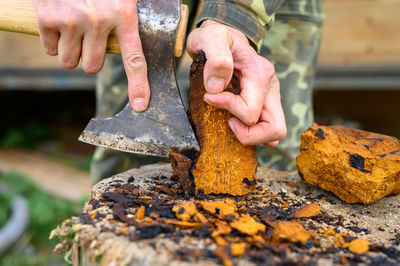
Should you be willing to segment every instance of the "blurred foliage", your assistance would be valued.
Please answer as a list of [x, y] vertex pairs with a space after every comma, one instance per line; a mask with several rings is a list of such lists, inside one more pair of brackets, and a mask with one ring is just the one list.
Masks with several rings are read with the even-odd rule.
[[49, 128], [39, 124], [35, 123], [29, 123], [19, 128], [11, 128], [6, 130], [4, 134], [0, 138], [0, 147], [3, 148], [17, 148], [17, 147], [30, 149], [34, 149], [40, 142], [53, 139], [56, 135], [54, 131]]
[[[43, 141], [55, 140], [57, 133], [52, 129], [43, 125], [35, 123], [30, 123], [18, 128], [11, 128], [6, 130], [4, 134], [0, 136], [0, 148], [5, 149], [19, 148], [34, 149]], [[85, 156], [83, 157], [71, 155], [66, 153], [66, 149], [59, 143], [55, 142], [56, 144], [54, 149], [51, 154], [52, 158], [56, 161], [60, 162], [68, 166], [80, 169], [89, 172], [92, 159], [92, 155]], [[67, 111], [60, 114], [60, 120], [68, 120], [70, 115]]]
[[50, 231], [64, 220], [80, 213], [84, 199], [80, 202], [72, 202], [68, 200], [55, 197], [48, 194], [21, 174], [13, 172], [0, 175], [0, 184], [4, 187], [8, 188], [7, 193], [0, 194], [0, 228], [5, 224], [10, 214], [10, 200], [16, 195], [22, 195], [27, 201], [30, 213], [30, 220], [29, 225], [24, 237], [30, 239], [23, 249], [19, 248], [17, 252], [11, 248], [8, 252], [0, 256], [0, 265], [54, 265], [48, 260], [58, 260], [52, 253], [52, 248], [57, 244], [57, 240], [49, 240]]
[[67, 166], [77, 168], [84, 171], [88, 172], [90, 171], [90, 167], [93, 157], [93, 155], [81, 156], [77, 156], [71, 155], [66, 153], [64, 148], [60, 145], [56, 145], [58, 146], [53, 150], [51, 154], [51, 158], [56, 161], [60, 162]]

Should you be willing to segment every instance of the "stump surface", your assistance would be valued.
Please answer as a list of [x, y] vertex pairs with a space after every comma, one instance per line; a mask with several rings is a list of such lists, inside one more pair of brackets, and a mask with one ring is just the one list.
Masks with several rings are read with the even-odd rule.
[[[347, 204], [332, 194], [307, 184], [295, 173], [278, 172], [260, 168], [257, 173], [257, 190], [246, 196], [238, 197], [209, 195], [202, 199], [185, 199], [183, 191], [173, 176], [170, 165], [150, 165], [137, 169], [133, 169], [102, 181], [93, 188], [92, 198], [85, 206], [82, 216], [73, 218], [73, 224], [65, 225], [55, 233], [59, 235], [73, 231], [75, 242], [72, 247], [72, 257], [76, 263], [80, 261], [87, 265], [211, 265], [235, 263], [237, 265], [254, 265], [267, 264], [316, 262], [322, 265], [330, 265], [347, 262], [366, 263], [400, 263], [400, 232], [400, 196], [389, 196], [368, 206]], [[190, 222], [184, 226], [182, 220], [174, 217], [173, 206], [187, 202], [212, 202], [217, 201], [234, 202], [238, 207], [240, 202], [246, 202], [246, 208], [237, 211], [242, 219], [254, 224], [250, 229], [235, 221], [230, 223], [232, 233], [225, 235], [221, 234], [223, 240], [209, 235], [217, 230], [209, 231]], [[348, 249], [358, 250], [356, 245], [364, 241], [355, 241], [353, 247], [348, 247], [353, 240], [361, 238], [369, 241], [369, 251], [358, 255]], [[344, 240], [348, 246], [333, 248], [342, 234], [346, 234]], [[222, 220], [217, 220], [219, 233], [227, 229]], [[217, 214], [208, 216], [208, 221], [213, 221], [224, 213], [219, 210]], [[189, 213], [184, 207], [179, 212], [179, 216]], [[145, 206], [145, 212], [140, 214], [140, 206]], [[224, 246], [223, 241], [237, 244]], [[245, 231], [253, 228], [255, 235]], [[259, 234], [261, 242], [254, 241]], [[77, 256], [80, 249], [82, 257]], [[254, 217], [255, 223], [248, 217]], [[64, 238], [63, 245], [68, 245]], [[235, 258], [232, 254], [240, 255]], [[204, 209], [209, 208], [203, 204]], [[223, 211], [229, 213], [228, 209]]]

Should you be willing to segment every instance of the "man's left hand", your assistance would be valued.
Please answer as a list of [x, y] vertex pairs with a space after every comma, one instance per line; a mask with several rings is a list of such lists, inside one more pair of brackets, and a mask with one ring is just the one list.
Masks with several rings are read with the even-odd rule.
[[[248, 40], [244, 34], [233, 28], [218, 22], [210, 20], [205, 20], [200, 27], [192, 31], [187, 39], [187, 49], [191, 57], [201, 50], [205, 52], [207, 60], [204, 71], [204, 82], [207, 92], [204, 96], [204, 102], [230, 112], [234, 115], [229, 121], [229, 125], [239, 141], [245, 145], [263, 144], [269, 147], [274, 147], [286, 134], [286, 125], [280, 97], [280, 87], [272, 64], [263, 57], [258, 55], [250, 45]], [[239, 78], [241, 89], [240, 96], [224, 91], [231, 80], [233, 73]]]

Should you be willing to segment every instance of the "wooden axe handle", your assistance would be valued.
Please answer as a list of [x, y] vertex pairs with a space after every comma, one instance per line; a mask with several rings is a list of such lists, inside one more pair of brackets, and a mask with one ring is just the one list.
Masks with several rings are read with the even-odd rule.
[[[36, 11], [32, 0], [0, 0], [0, 30], [34, 35], [39, 36], [37, 21]], [[174, 53], [175, 57], [179, 57], [182, 55], [188, 21], [189, 11], [188, 7], [181, 3], [181, 17], [177, 31]], [[111, 34], [108, 39], [106, 52], [112, 54], [119, 54], [121, 53], [117, 38]]]

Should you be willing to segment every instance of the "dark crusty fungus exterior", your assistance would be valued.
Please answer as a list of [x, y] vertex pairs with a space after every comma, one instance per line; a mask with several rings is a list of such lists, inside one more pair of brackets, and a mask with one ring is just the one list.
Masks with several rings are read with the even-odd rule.
[[393, 194], [400, 194], [400, 141], [396, 138], [370, 132], [338, 126], [332, 126], [328, 127], [314, 124], [301, 136], [300, 154], [297, 158], [297, 164], [299, 172], [306, 182], [332, 192], [345, 201], [349, 203], [361, 203], [368, 204], [388, 195]]
[[[190, 115], [191, 121], [200, 145], [201, 152], [194, 158], [193, 163], [189, 168], [187, 172], [182, 170], [182, 165], [187, 165], [187, 160], [176, 154], [171, 153], [172, 163], [176, 174], [179, 176], [184, 188], [188, 188], [189, 192], [199, 194], [217, 194], [244, 195], [254, 190], [256, 186], [256, 174], [257, 162], [255, 150], [255, 146], [245, 146], [240, 143], [230, 128], [228, 122], [232, 115], [228, 111], [216, 108], [204, 102], [203, 98], [206, 91], [204, 86], [203, 71], [206, 60], [204, 52], [199, 52], [194, 58], [190, 73], [190, 82], [191, 86], [190, 99]], [[239, 81], [233, 79], [226, 90], [236, 94], [240, 93]], [[176, 165], [180, 165], [179, 169], [176, 169]]]

